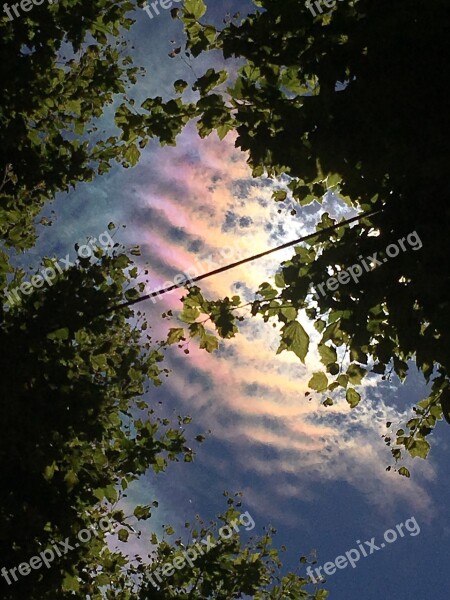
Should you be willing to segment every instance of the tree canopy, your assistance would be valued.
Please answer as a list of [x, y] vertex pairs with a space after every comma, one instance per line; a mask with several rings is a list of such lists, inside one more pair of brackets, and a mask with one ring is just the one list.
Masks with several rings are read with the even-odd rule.
[[[12, 306], [7, 293], [24, 281], [24, 270], [11, 266], [11, 256], [32, 247], [36, 239], [36, 218], [45, 202], [53, 199], [57, 191], [65, 191], [106, 172], [114, 159], [126, 167], [135, 164], [140, 156], [135, 143], [137, 136], [124, 120], [122, 135], [106, 137], [100, 119], [119, 95], [123, 103], [117, 117], [118, 125], [123, 108], [134, 109], [126, 91], [140, 72], [124, 51], [127, 43], [123, 36], [133, 22], [127, 14], [142, 2], [97, 0], [34, 6], [32, 11], [11, 22], [4, 13], [0, 18], [1, 47], [5, 57], [0, 67], [2, 81], [0, 166], [2, 173], [0, 188], [0, 295], [2, 300], [0, 335], [0, 408], [2, 417], [0, 517], [1, 595], [5, 600], [81, 599], [179, 598], [238, 597], [250, 592], [257, 598], [293, 597], [320, 600], [328, 595], [324, 590], [304, 591], [309, 579], [292, 574], [282, 576], [277, 553], [268, 534], [243, 546], [237, 534], [159, 590], [150, 589], [148, 580], [160, 560], [176, 555], [184, 541], [152, 538], [153, 563], [139, 556], [137, 565], [127, 552], [113, 547], [118, 539], [122, 544], [139, 534], [139, 522], [150, 519], [157, 502], [134, 507], [129, 515], [120, 507], [130, 485], [144, 474], [164, 472], [171, 461], [191, 462], [195, 456], [185, 432], [192, 418], [180, 414], [171, 422], [148, 403], [147, 393], [150, 384], [158, 386], [168, 370], [164, 365], [164, 352], [169, 342], [154, 340], [145, 315], [128, 308], [113, 310], [116, 305], [135, 299], [144, 290], [131, 256], [140, 254], [136, 248], [128, 252], [118, 244], [108, 250], [98, 248], [90, 258], [79, 258], [74, 265], [57, 275], [52, 285], [38, 286]], [[44, 552], [53, 552], [51, 568], [30, 568], [28, 561]], [[74, 544], [80, 530], [94, 528], [90, 543]], [[228, 497], [228, 510], [218, 518], [226, 522], [240, 514]], [[114, 524], [113, 539], [97, 526], [103, 516]], [[195, 536], [213, 535], [214, 525], [206, 529], [201, 522]], [[41, 265], [54, 270], [54, 260], [45, 256]], [[69, 553], [50, 550], [72, 543]], [[138, 140], [142, 147], [147, 141], [145, 136]]]
[[[403, 447], [413, 456], [426, 457], [429, 450], [428, 436], [443, 417], [450, 421], [449, 278], [446, 261], [450, 243], [445, 230], [449, 215], [446, 169], [449, 153], [449, 131], [442, 57], [448, 55], [448, 6], [441, 0], [428, 4], [412, 0], [406, 6], [381, 0], [348, 0], [313, 18], [302, 0], [258, 0], [254, 14], [228, 20], [222, 30], [202, 20], [207, 9], [202, 0], [188, 0], [171, 14], [181, 18], [187, 36], [184, 51], [171, 52], [175, 61], [217, 51], [241, 64], [235, 75], [210, 68], [194, 81], [174, 80], [174, 99], [148, 98], [138, 108], [127, 92], [140, 71], [125, 52], [131, 11], [144, 2], [97, 0], [37, 6], [17, 20], [0, 17], [1, 47], [7, 59], [2, 61], [0, 228], [0, 294], [5, 305], [8, 290], [22, 281], [23, 272], [10, 266], [10, 253], [31, 248], [36, 238], [35, 221], [44, 203], [56, 195], [107, 171], [115, 159], [125, 167], [137, 164], [141, 149], [153, 138], [170, 145], [189, 122], [196, 120], [199, 136], [237, 134], [236, 146], [246, 152], [254, 177], [289, 178], [272, 196], [282, 211], [294, 200], [299, 210], [333, 192], [337, 206], [373, 214], [351, 228], [344, 223], [329, 234], [320, 233], [339, 222], [325, 212], [317, 226], [317, 237], [300, 246], [270, 282], [263, 282], [251, 304], [252, 315], [281, 323], [279, 352], [291, 351], [303, 362], [312, 344], [299, 319], [305, 312], [321, 337], [318, 347], [324, 370], [314, 374], [309, 384], [331, 404], [336, 393], [344, 393], [352, 408], [361, 400], [355, 387], [370, 373], [386, 378], [394, 371], [402, 381], [414, 362], [432, 386], [430, 396], [415, 407], [416, 416], [385, 439], [398, 461]], [[0, 448], [3, 485], [0, 494], [0, 548], [4, 568], [12, 569], [57, 541], [75, 537], [78, 531], [107, 515], [114, 521], [118, 540], [127, 542], [140, 522], [150, 518], [156, 503], [136, 507], [129, 516], [118, 506], [131, 482], [150, 470], [163, 473], [171, 460], [193, 461], [194, 453], [185, 436], [190, 417], [179, 415], [174, 423], [160, 417], [143, 396], [149, 383], [157, 385], [168, 372], [163, 365], [165, 348], [190, 336], [199, 339], [202, 348], [213, 352], [218, 342], [199, 317], [206, 314], [220, 338], [231, 338], [239, 333], [241, 298], [207, 299], [198, 286], [189, 286], [180, 317], [184, 325], [172, 329], [166, 342], [153, 340], [144, 314], [116, 306], [136, 300], [143, 289], [131, 258], [118, 246], [78, 261], [50, 287], [34, 290], [18, 307], [2, 306], [0, 336], [2, 438]], [[56, 561], [53, 566], [11, 585], [0, 579], [4, 599], [87, 598], [170, 598], [191, 599], [243, 597], [325, 599], [327, 591], [305, 589], [310, 580], [295, 574], [282, 575], [277, 550], [271, 547], [273, 530], [244, 546], [236, 534], [155, 588], [149, 582], [159, 563], [175, 559], [188, 547], [187, 539], [216, 536], [216, 524], [187, 525], [189, 536], [172, 541], [152, 536], [152, 563], [139, 556], [133, 564], [125, 552], [109, 548], [105, 532]], [[369, 264], [358, 278], [314, 296], [325, 276], [338, 275], [365, 259]], [[389, 260], [385, 249], [413, 235], [422, 244]], [[105, 136], [101, 117], [120, 98], [114, 113], [119, 133]], [[229, 509], [218, 518], [226, 523], [238, 516], [239, 503], [228, 497]]]
[[[180, 80], [173, 82], [178, 98], [165, 102], [161, 97], [144, 101], [140, 120], [135, 115], [132, 122], [140, 136], [156, 136], [164, 143], [173, 143], [187, 118], [196, 120], [200, 137], [216, 132], [222, 139], [229, 131], [236, 131], [236, 146], [246, 152], [254, 176], [289, 177], [288, 187], [275, 191], [273, 199], [283, 208], [292, 197], [298, 204], [298, 210], [332, 192], [341, 205], [357, 211], [379, 211], [353, 228], [342, 226], [332, 234], [296, 248], [295, 256], [282, 264], [273, 284], [263, 283], [252, 306], [253, 313], [282, 322], [280, 351], [290, 350], [303, 361], [309, 348], [309, 337], [296, 317], [304, 310], [322, 336], [318, 349], [326, 371], [312, 378], [310, 386], [321, 392], [344, 388], [350, 405], [359, 403], [359, 394], [354, 388], [368, 372], [387, 377], [393, 372], [403, 381], [413, 360], [428, 381], [433, 380], [431, 395], [414, 408], [416, 415], [402, 428], [385, 437], [397, 461], [404, 447], [413, 456], [426, 457], [430, 446], [426, 438], [443, 415], [449, 421], [450, 400], [449, 373], [449, 278], [446, 260], [450, 247], [444, 225], [449, 218], [448, 199], [449, 189], [445, 169], [449, 156], [449, 125], [445, 107], [446, 83], [440, 59], [449, 53], [448, 8], [442, 0], [425, 5], [415, 0], [405, 5], [370, 0], [339, 3], [330, 11], [313, 17], [302, 0], [258, 0], [255, 4], [263, 9], [241, 20], [230, 20], [221, 30], [202, 20], [207, 8], [201, 0], [187, 0], [181, 15], [187, 38], [185, 54], [192, 59], [206, 52], [220, 51], [224, 59], [239, 58], [242, 65], [228, 86], [229, 72], [209, 69], [190, 85], [198, 100], [182, 101], [189, 84]], [[311, 296], [327, 274], [335, 276], [367, 257], [370, 263], [361, 275], [323, 295]], [[197, 335], [195, 312], [209, 314], [210, 305], [195, 288], [184, 302], [191, 312], [190, 334]], [[405, 252], [388, 261], [385, 249], [414, 233], [421, 242], [420, 252]], [[217, 332], [225, 338], [235, 334], [234, 306], [230, 309]], [[338, 222], [325, 212], [317, 226], [317, 232]]]
[[0, 194], [0, 235], [5, 244], [20, 250], [31, 246], [35, 238], [34, 220], [45, 202], [61, 191], [67, 191], [81, 181], [91, 181], [95, 175], [105, 173], [115, 159], [126, 165], [135, 164], [134, 152], [115, 136], [105, 137], [100, 129], [99, 120], [118, 94], [128, 104], [127, 90], [136, 82], [140, 69], [132, 64], [132, 59], [126, 52], [128, 42], [125, 36], [134, 21], [128, 14], [143, 2], [135, 0], [96, 0], [95, 2], [45, 3], [11, 21], [3, 11], [0, 20], [2, 61], [0, 68], [2, 95], [0, 118], [3, 142], [0, 152], [1, 177]]

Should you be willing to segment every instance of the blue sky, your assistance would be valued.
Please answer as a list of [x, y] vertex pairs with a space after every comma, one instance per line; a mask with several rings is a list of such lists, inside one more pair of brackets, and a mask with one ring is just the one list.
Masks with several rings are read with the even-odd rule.
[[[161, 401], [164, 414], [188, 414], [194, 418], [187, 435], [212, 430], [193, 464], [172, 464], [164, 476], [147, 475], [133, 490], [130, 499], [144, 504], [157, 498], [161, 505], [150, 524], [157, 527], [170, 522], [182, 534], [184, 522], [198, 513], [208, 521], [226, 508], [222, 491], [244, 491], [243, 510], [249, 510], [256, 523], [255, 535], [269, 522], [277, 528], [276, 543], [288, 547], [283, 559], [287, 569], [299, 569], [298, 557], [316, 549], [319, 566], [356, 547], [356, 540], [382, 539], [384, 531], [414, 516], [420, 526], [420, 535], [409, 535], [328, 578], [326, 586], [334, 600], [431, 598], [445, 600], [449, 597], [450, 489], [448, 478], [449, 429], [442, 423], [432, 437], [432, 450], [428, 461], [411, 460], [411, 481], [385, 471], [391, 457], [381, 438], [386, 420], [400, 424], [406, 421], [412, 405], [427, 395], [427, 386], [413, 365], [405, 384], [370, 379], [364, 384], [362, 404], [351, 413], [344, 401], [326, 410], [318, 394], [305, 398], [307, 383], [318, 362], [313, 354], [304, 366], [286, 352], [276, 357], [277, 330], [257, 319], [246, 323], [237, 339], [222, 343], [218, 352], [210, 356], [193, 348], [189, 357], [175, 350], [168, 356], [173, 373], [162, 388], [149, 392], [149, 403]], [[199, 140], [192, 126], [180, 136], [177, 148], [159, 148], [154, 142], [144, 151], [138, 167], [126, 170], [115, 166], [110, 173], [59, 197], [43, 214], [56, 210], [56, 224], [40, 231], [39, 243], [24, 259], [36, 267], [42, 255], [64, 256], [88, 236], [98, 236], [111, 220], [121, 226], [117, 239], [126, 245], [140, 244], [151, 269], [151, 290], [157, 289], [175, 274], [208, 260], [219, 266], [226, 263], [219, 250], [229, 245], [231, 257], [250, 255], [310, 232], [324, 208], [337, 215], [342, 209], [332, 196], [323, 207], [315, 204], [292, 218], [287, 210], [280, 215], [270, 198], [274, 182], [252, 180], [243, 155], [234, 149], [233, 138]], [[139, 100], [158, 95], [169, 98], [173, 80], [192, 77], [189, 67], [180, 60], [169, 59], [168, 54], [181, 38], [179, 24], [171, 20], [169, 10], [152, 20], [140, 10], [131, 35], [134, 59], [148, 71], [134, 93]], [[272, 278], [281, 260], [289, 258], [291, 252], [287, 251], [211, 279], [201, 288], [218, 297], [237, 292], [248, 299], [261, 281]], [[176, 294], [145, 308], [156, 331], [164, 332], [159, 315], [168, 307], [179, 308]], [[247, 11], [248, 2], [210, 2], [211, 15], [218, 23], [226, 12]], [[144, 542], [135, 542], [143, 553], [149, 552]]]

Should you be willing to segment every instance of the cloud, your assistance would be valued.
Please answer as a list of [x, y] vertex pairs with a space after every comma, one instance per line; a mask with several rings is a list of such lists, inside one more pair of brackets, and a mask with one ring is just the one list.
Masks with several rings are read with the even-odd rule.
[[[275, 354], [279, 343], [278, 328], [253, 318], [235, 339], [220, 342], [220, 352], [210, 355], [191, 344], [189, 357], [172, 353], [170, 360], [174, 370], [165, 387], [192, 414], [197, 424], [213, 432], [210, 455], [199, 454], [198, 461], [229, 475], [237, 469], [241, 483], [248, 477], [276, 478], [278, 484], [266, 502], [274, 512], [279, 502], [302, 491], [304, 498], [312, 498], [318, 482], [344, 482], [365, 495], [369, 504], [380, 510], [406, 504], [418, 511], [428, 512], [432, 504], [426, 485], [436, 477], [431, 460], [414, 466], [415, 480], [407, 480], [384, 470], [391, 457], [381, 438], [386, 421], [400, 422], [406, 415], [392, 404], [397, 391], [393, 387], [386, 398], [370, 381], [366, 385], [360, 406], [351, 412], [344, 398], [328, 410], [321, 405], [321, 395], [304, 397], [311, 374], [319, 365], [313, 356], [304, 367], [292, 353]], [[232, 137], [221, 143], [213, 136], [201, 141], [189, 130], [179, 137], [177, 148], [159, 150], [145, 156], [139, 168], [148, 170], [146, 178], [141, 174], [137, 190], [140, 205], [132, 233], [144, 242], [146, 258], [157, 267], [160, 276], [183, 270], [206, 259], [214, 262], [216, 267], [287, 241], [312, 230], [319, 211], [333, 209], [334, 199], [328, 197], [324, 207], [308, 206], [295, 217], [277, 214], [278, 207], [270, 198], [276, 183], [266, 180], [255, 182], [251, 179], [245, 157], [234, 149]], [[221, 297], [232, 294], [238, 287], [249, 300], [261, 282], [272, 278], [281, 261], [291, 256], [293, 250], [286, 250], [262, 260], [258, 260], [206, 280], [201, 286], [207, 295]], [[178, 308], [182, 290], [162, 300], [159, 310], [166, 306]], [[229, 458], [223, 462], [216, 448], [225, 445]], [[168, 326], [154, 319], [157, 334]], [[228, 245], [233, 253], [225, 258], [219, 252]]]

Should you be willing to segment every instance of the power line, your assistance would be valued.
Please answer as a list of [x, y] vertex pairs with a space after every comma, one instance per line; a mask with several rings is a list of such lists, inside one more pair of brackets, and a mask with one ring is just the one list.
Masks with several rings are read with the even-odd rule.
[[306, 241], [315, 237], [329, 233], [341, 227], [374, 215], [381, 213], [383, 209], [373, 211], [369, 211], [362, 213], [355, 217], [335, 224], [331, 226], [286, 243], [274, 248], [232, 263], [191, 279], [187, 279], [181, 283], [173, 285], [129, 301], [121, 303], [102, 312], [94, 316], [101, 316], [120, 309], [129, 307], [157, 296], [160, 296], [179, 288], [185, 287], [189, 283], [196, 283], [210, 277], [232, 269], [244, 264]]

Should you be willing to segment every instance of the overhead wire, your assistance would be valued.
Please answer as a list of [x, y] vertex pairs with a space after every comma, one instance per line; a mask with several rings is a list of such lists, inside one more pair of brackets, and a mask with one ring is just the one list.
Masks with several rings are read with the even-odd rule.
[[271, 254], [309, 240], [315, 237], [327, 234], [339, 228], [372, 216], [381, 213], [383, 209], [367, 211], [349, 219], [336, 223], [333, 225], [285, 243], [281, 245], [218, 268], [193, 278], [188, 278], [182, 282], [150, 293], [114, 306], [94, 316], [101, 316], [123, 308], [127, 308], [155, 297], [161, 296], [174, 290], [185, 287], [189, 284], [193, 284], [213, 276], [227, 271], [252, 261], [262, 258]]

